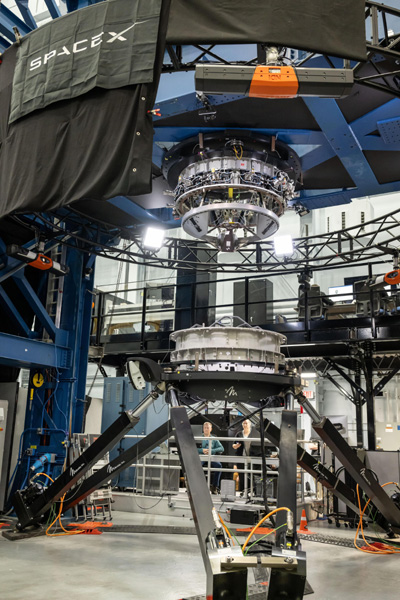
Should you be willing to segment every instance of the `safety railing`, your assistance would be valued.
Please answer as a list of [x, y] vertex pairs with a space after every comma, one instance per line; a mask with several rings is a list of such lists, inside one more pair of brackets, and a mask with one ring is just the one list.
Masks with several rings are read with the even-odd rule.
[[[243, 474], [243, 484], [242, 496], [251, 500], [261, 496], [256, 490], [255, 477], [262, 477], [262, 458], [254, 456], [221, 454], [211, 454], [212, 441], [216, 439], [222, 442], [244, 442], [243, 438], [222, 436], [207, 438], [200, 436], [194, 436], [196, 443], [208, 440], [208, 454], [199, 455], [200, 460], [204, 464], [203, 469], [208, 484], [210, 487], [212, 473], [231, 473], [233, 479], [234, 473]], [[175, 453], [158, 453], [145, 456], [137, 462], [131, 465], [140, 470], [140, 485], [136, 485], [136, 493], [146, 494], [146, 481], [154, 479], [151, 474], [148, 478], [145, 471], [159, 470], [174, 471], [181, 470], [181, 464], [172, 464], [171, 458], [177, 458]], [[279, 458], [270, 456], [265, 458], [267, 463], [267, 486], [279, 477]], [[298, 499], [304, 502], [304, 471], [298, 467]], [[160, 484], [159, 493], [168, 495], [175, 492], [164, 488]], [[124, 438], [141, 439], [147, 436], [137, 434], [128, 435]], [[211, 462], [220, 462], [230, 466], [212, 467]], [[260, 438], [246, 438], [246, 441], [260, 443]], [[275, 493], [268, 496], [269, 501], [275, 502]], [[298, 439], [298, 443], [306, 444], [310, 442]], [[157, 463], [153, 463], [156, 456], [160, 459]], [[169, 439], [174, 442], [174, 436]]]
[[[271, 298], [267, 296], [261, 300], [254, 298], [254, 286], [258, 282], [262, 285], [273, 277], [261, 275], [249, 277], [235, 277], [212, 281], [193, 281], [189, 283], [162, 284], [156, 287], [134, 287], [127, 289], [98, 292], [92, 319], [92, 345], [102, 345], [117, 336], [128, 334], [138, 341], [140, 349], [146, 350], [148, 341], [156, 339], [164, 340], [160, 347], [167, 349], [169, 345], [169, 333], [174, 330], [189, 327], [197, 323], [208, 325], [225, 314], [239, 316], [252, 325], [268, 326], [272, 324], [303, 322], [306, 336], [312, 327], [312, 321], [328, 319], [340, 319], [345, 328], [348, 318], [364, 317], [364, 327], [371, 327], [371, 337], [376, 337], [376, 318], [380, 316], [400, 315], [400, 293], [395, 285], [388, 290], [370, 288], [351, 292], [340, 291], [340, 301], [334, 301], [334, 297], [305, 285], [297, 297]], [[209, 290], [213, 290], [212, 296], [216, 297], [218, 285], [232, 285], [229, 297], [233, 301], [219, 302], [210, 302]], [[141, 298], [141, 303], [127, 303], [116, 305], [113, 301], [115, 295], [123, 293], [127, 297], [131, 294]], [[240, 294], [233, 292], [233, 285], [240, 284]], [[365, 281], [372, 277], [371, 270], [365, 277]]]

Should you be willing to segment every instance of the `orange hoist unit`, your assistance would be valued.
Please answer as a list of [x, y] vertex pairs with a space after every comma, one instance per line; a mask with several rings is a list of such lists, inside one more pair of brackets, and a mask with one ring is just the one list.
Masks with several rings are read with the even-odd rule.
[[195, 80], [196, 92], [203, 95], [234, 94], [266, 99], [277, 98], [293, 98], [298, 96], [328, 98], [342, 98], [352, 93], [354, 81], [354, 75], [352, 70], [348, 68], [337, 69], [325, 68], [312, 68], [286, 65], [282, 64], [272, 65], [234, 65], [203, 63], [198, 63], [195, 68]]
[[296, 97], [299, 87], [299, 82], [294, 68], [289, 66], [268, 66], [258, 65], [255, 70], [252, 78], [248, 95], [249, 97], [264, 98], [291, 98]]
[[15, 244], [7, 246], [7, 255], [11, 257], [25, 262], [27, 265], [37, 269], [50, 272], [59, 275], [66, 275], [70, 272], [67, 266], [52, 260], [51, 257], [47, 256], [41, 252], [29, 250]]

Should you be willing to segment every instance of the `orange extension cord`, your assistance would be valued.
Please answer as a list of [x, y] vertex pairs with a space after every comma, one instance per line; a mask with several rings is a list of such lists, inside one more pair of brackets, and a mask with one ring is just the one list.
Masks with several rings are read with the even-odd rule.
[[248, 543], [252, 536], [255, 532], [262, 524], [263, 522], [276, 513], [283, 510], [289, 512], [291, 512], [289, 508], [285, 507], [282, 507], [275, 509], [262, 518], [259, 522], [253, 529], [250, 533], [242, 547], [242, 551], [244, 551]]
[[[61, 516], [63, 504], [64, 499], [66, 494], [64, 494], [61, 499], [60, 504], [59, 512], [57, 516], [54, 520], [49, 526], [46, 530], [45, 534], [49, 537], [53, 537], [69, 535], [74, 535], [78, 534], [83, 533], [83, 530], [77, 531], [67, 531], [63, 526], [61, 520]], [[56, 522], [58, 519], [60, 526], [64, 533], [60, 533], [52, 534], [48, 533], [51, 528]], [[42, 475], [48, 478], [52, 482], [54, 483], [54, 480], [50, 476], [45, 473], [38, 473], [35, 477]]]
[[218, 516], [223, 527], [226, 533], [232, 542], [233, 544], [233, 540], [232, 535], [231, 535], [229, 530], [223, 520], [220, 514], [218, 512]]
[[[365, 539], [363, 527], [363, 517], [366, 509], [371, 502], [370, 498], [364, 507], [364, 509], [361, 509], [361, 503], [359, 491], [359, 486], [357, 483], [357, 494], [358, 504], [360, 512], [360, 518], [354, 540], [354, 544], [355, 548], [361, 551], [366, 553], [378, 555], [387, 554], [400, 554], [400, 550], [393, 547], [388, 544], [384, 544], [384, 548], [378, 548], [372, 545]], [[357, 546], [357, 536], [361, 528], [362, 537], [366, 545], [373, 549], [370, 550]], [[399, 486], [398, 482], [388, 482], [384, 484], [383, 483], [382, 488], [388, 485], [393, 484]]]
[[[49, 526], [46, 530], [46, 536], [51, 537], [56, 537], [70, 535], [75, 535], [79, 534], [84, 533], [84, 530], [74, 531], [67, 531], [62, 524], [61, 517], [62, 510], [63, 506], [63, 502], [66, 494], [64, 494], [61, 499], [60, 501], [60, 505], [59, 512], [57, 516], [54, 520]], [[48, 533], [51, 528], [57, 521], [58, 519], [59, 523], [59, 524], [64, 533], [53, 533], [55, 534]]]

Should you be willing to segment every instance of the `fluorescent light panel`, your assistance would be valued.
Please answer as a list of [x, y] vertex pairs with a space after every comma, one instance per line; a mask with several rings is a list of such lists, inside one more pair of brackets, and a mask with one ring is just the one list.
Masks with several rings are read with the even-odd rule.
[[301, 374], [301, 378], [306, 379], [312, 379], [317, 377], [317, 374], [314, 372], [306, 372]]

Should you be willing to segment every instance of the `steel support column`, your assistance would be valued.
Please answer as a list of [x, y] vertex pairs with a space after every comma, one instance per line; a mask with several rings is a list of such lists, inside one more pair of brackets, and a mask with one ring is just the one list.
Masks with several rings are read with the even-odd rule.
[[[298, 563], [295, 572], [288, 572], [281, 569], [272, 569], [268, 589], [268, 600], [281, 600], [288, 598], [299, 600], [303, 598], [306, 582], [306, 557], [298, 545], [296, 533], [297, 495], [297, 479], [296, 475], [297, 461], [297, 412], [293, 410], [283, 410], [282, 415], [282, 422], [279, 449], [279, 469], [277, 507], [289, 507], [294, 523], [292, 532], [290, 532], [289, 522], [290, 518], [287, 512], [283, 511], [278, 512], [276, 523], [278, 529], [276, 537], [275, 545], [272, 549], [272, 555], [286, 555], [297, 559]], [[287, 523], [287, 527], [283, 526]]]
[[[364, 444], [363, 437], [363, 428], [362, 407], [363, 405], [361, 396], [357, 390], [353, 390], [354, 397], [354, 401], [356, 412], [356, 416], [357, 448], [363, 448]], [[361, 387], [361, 375], [359, 367], [357, 365], [355, 373], [355, 382], [358, 387]]]
[[373, 380], [373, 365], [372, 348], [368, 343], [365, 350], [365, 366], [366, 390], [367, 423], [368, 446], [368, 450], [376, 451], [375, 413], [375, 402]]

